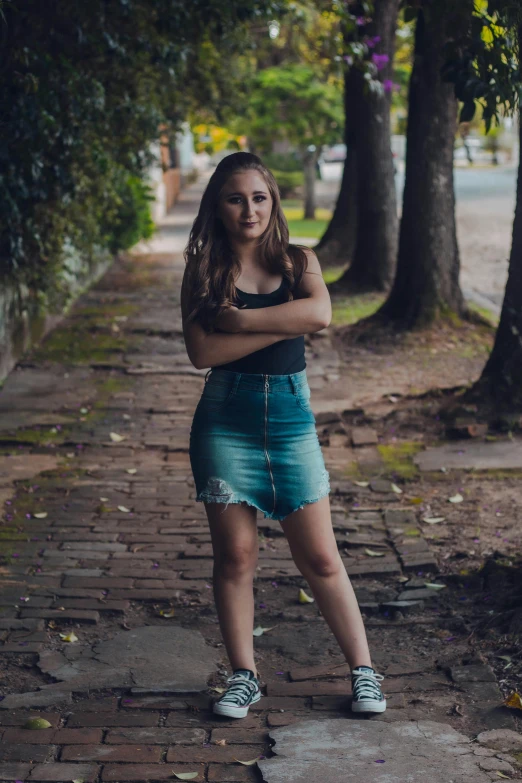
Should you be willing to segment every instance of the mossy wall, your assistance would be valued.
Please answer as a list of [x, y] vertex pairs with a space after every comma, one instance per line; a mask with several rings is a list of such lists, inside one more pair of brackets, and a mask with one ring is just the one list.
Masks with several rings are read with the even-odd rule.
[[96, 258], [89, 257], [88, 263], [80, 254], [70, 253], [67, 260], [67, 278], [65, 287], [63, 274], [59, 286], [64, 293], [59, 297], [55, 297], [51, 306], [48, 299], [38, 291], [29, 289], [26, 284], [3, 278], [0, 284], [0, 382], [4, 379], [27, 350], [42, 339], [46, 334], [58, 324], [71, 305], [79, 296], [85, 290], [103, 275], [113, 261], [113, 255], [101, 250]]

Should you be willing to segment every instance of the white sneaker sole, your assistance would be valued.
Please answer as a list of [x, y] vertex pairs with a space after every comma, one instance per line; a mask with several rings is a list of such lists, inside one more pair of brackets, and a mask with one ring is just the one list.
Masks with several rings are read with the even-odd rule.
[[351, 705], [352, 712], [360, 713], [364, 712], [377, 713], [383, 713], [386, 709], [386, 700], [381, 701], [371, 700], [366, 700], [364, 701], [352, 702], [352, 707]]
[[258, 702], [262, 696], [258, 692], [249, 705], [242, 707], [236, 707], [232, 705], [220, 705], [219, 702], [215, 702], [213, 706], [213, 712], [216, 714], [233, 718], [243, 718], [247, 716], [249, 708], [249, 706]]

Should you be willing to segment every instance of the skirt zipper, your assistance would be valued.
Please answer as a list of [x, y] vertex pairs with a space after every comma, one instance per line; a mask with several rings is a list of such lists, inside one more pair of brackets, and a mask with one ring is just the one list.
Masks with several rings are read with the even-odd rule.
[[265, 402], [265, 454], [269, 470], [272, 487], [273, 495], [273, 508], [272, 513], [274, 513], [276, 504], [276, 492], [273, 477], [271, 466], [270, 457], [268, 451], [268, 391], [269, 385], [268, 376], [264, 374]]

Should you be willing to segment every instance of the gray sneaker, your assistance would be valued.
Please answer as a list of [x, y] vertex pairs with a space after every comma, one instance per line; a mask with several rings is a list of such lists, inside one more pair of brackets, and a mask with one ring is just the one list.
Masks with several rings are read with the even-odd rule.
[[386, 700], [383, 694], [379, 683], [385, 678], [382, 674], [377, 674], [372, 667], [360, 666], [352, 670], [351, 674], [352, 682], [352, 704], [351, 708], [353, 712], [362, 713], [383, 713], [386, 709]]
[[259, 701], [261, 697], [261, 693], [258, 680], [250, 670], [243, 669], [235, 670], [231, 677], [226, 680], [229, 685], [227, 690], [219, 700], [214, 703], [213, 708], [214, 713], [228, 717], [235, 718], [241, 718], [246, 717], [250, 705]]

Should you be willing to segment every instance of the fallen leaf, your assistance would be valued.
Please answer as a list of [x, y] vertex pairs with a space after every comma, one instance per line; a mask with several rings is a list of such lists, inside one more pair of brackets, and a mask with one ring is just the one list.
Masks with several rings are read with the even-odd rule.
[[369, 486], [369, 482], [365, 481], [354, 481], [354, 484], [361, 487], [365, 487]]
[[163, 609], [159, 611], [159, 615], [167, 619], [170, 619], [175, 616], [175, 613], [173, 609], [171, 610], [163, 610]]
[[440, 590], [446, 588], [446, 584], [428, 583], [424, 583], [426, 588], [427, 588], [435, 590]]
[[177, 779], [184, 780], [192, 780], [198, 777], [199, 773], [197, 772], [175, 773], [177, 772], [172, 771], [174, 775]]
[[220, 740], [216, 740], [215, 743], [216, 745], [221, 746], [225, 746], [227, 743], [226, 739], [222, 739]]
[[64, 641], [72, 643], [78, 641], [78, 637], [76, 635], [73, 630], [72, 630], [67, 633], [60, 633], [60, 638]]
[[301, 588], [299, 592], [298, 599], [298, 600], [300, 604], [304, 604], [313, 603], [315, 599], [307, 595], [305, 591]]
[[273, 629], [273, 627], [266, 628], [259, 626], [257, 626], [253, 631], [253, 635], [257, 637], [262, 636], [264, 633], [269, 631]]
[[366, 548], [365, 547], [364, 552], [369, 556], [376, 557], [380, 557], [385, 555], [385, 553], [383, 552], [377, 552], [373, 550]]
[[421, 505], [424, 501], [425, 500], [421, 497], [411, 497], [413, 498], [409, 498], [409, 502], [415, 505]]
[[47, 517], [48, 516], [47, 512], [40, 512], [33, 514], [33, 517], [39, 519], [43, 519]]
[[84, 783], [84, 779], [75, 779], [71, 782], [74, 783]]
[[515, 691], [504, 701], [505, 706], [517, 709], [522, 710], [522, 698], [519, 693]]
[[110, 437], [111, 441], [116, 442], [120, 442], [124, 440], [126, 436], [118, 435], [120, 434], [114, 432], [110, 432]]
[[110, 499], [106, 497], [99, 497], [100, 501], [105, 502], [106, 502]]
[[501, 656], [496, 656], [500, 659], [504, 660], [508, 662], [511, 662], [512, 659], [511, 656], [507, 655], [499, 655]]
[[31, 718], [26, 721], [22, 728], [27, 729], [35, 730], [48, 728], [53, 726], [50, 722], [45, 719], [40, 717]]
[[496, 775], [497, 774], [500, 777], [504, 779], [506, 779], [510, 780], [512, 778], [510, 778], [502, 773], [503, 772], [497, 771]]
[[449, 498], [448, 497], [449, 502], [454, 503], [454, 504], [463, 502], [464, 498], [461, 494], [457, 493], [457, 494]]
[[130, 469], [126, 469], [126, 472], [129, 474], [133, 475], [137, 473], [137, 469], [136, 468], [132, 468]]
[[221, 687], [211, 687], [208, 689], [219, 694], [224, 693], [226, 689]]
[[120, 505], [122, 506], [117, 506], [118, 510], [124, 513], [130, 513], [130, 509], [127, 508], [127, 507]]
[[392, 483], [391, 486], [392, 491], [396, 493], [397, 494], [402, 494], [403, 492], [396, 484]]
[[421, 519], [423, 520], [422, 521], [429, 524], [436, 524], [445, 521], [445, 517], [425, 517]]
[[80, 413], [84, 415], [88, 413], [89, 412], [87, 408], [83, 407], [81, 408], [80, 409]]
[[235, 761], [243, 765], [247, 766], [251, 766], [257, 763], [261, 758], [261, 756], [259, 756], [254, 759], [246, 761], [243, 761], [233, 757]]
[[411, 528], [407, 530], [403, 533], [407, 536], [412, 537], [417, 537], [421, 535], [419, 530], [416, 528]]

